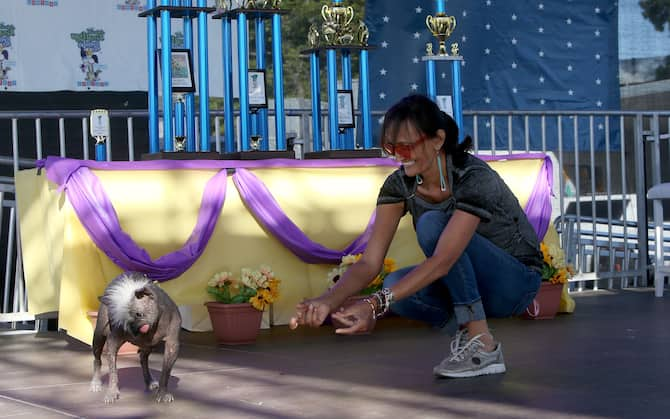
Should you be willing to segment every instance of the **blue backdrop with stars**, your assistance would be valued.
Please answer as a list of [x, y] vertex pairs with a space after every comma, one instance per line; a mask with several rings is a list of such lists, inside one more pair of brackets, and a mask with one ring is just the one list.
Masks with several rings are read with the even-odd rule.
[[[457, 22], [455, 30], [447, 40], [447, 47], [458, 41], [460, 54], [465, 58], [462, 64], [462, 94], [464, 110], [619, 110], [617, 2], [609, 0], [446, 0], [446, 13], [455, 17]], [[426, 43], [433, 41], [433, 50], [437, 52], [437, 42], [426, 27], [425, 16], [435, 14], [435, 0], [367, 0], [365, 20], [370, 30], [370, 44], [378, 47], [370, 53], [371, 99], [373, 111], [384, 111], [400, 98], [410, 93], [426, 93], [426, 65], [421, 59], [426, 50]], [[438, 94], [451, 94], [451, 69], [448, 63], [437, 63]], [[471, 131], [466, 117], [465, 130]], [[597, 128], [602, 131], [602, 122]]]

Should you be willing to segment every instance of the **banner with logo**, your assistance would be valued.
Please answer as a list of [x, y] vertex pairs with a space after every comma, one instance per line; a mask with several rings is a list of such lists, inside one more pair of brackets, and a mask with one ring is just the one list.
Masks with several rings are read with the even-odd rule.
[[[0, 91], [143, 91], [147, 91], [147, 18], [137, 16], [146, 9], [144, 0], [1, 0], [0, 5]], [[209, 91], [211, 96], [222, 96], [221, 31], [221, 21], [212, 19], [208, 15]], [[184, 19], [171, 19], [173, 48], [183, 48], [184, 30]], [[194, 48], [197, 44], [197, 19], [193, 19]], [[197, 77], [197, 59], [194, 55], [195, 73]], [[158, 33], [160, 38], [160, 19], [158, 19]]]

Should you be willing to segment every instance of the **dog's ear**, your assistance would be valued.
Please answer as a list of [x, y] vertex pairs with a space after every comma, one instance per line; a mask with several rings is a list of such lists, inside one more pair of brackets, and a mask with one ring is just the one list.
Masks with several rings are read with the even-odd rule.
[[152, 299], [156, 298], [155, 297], [153, 290], [149, 289], [151, 288], [146, 286], [135, 291], [135, 296], [137, 299], [141, 299], [146, 296]]

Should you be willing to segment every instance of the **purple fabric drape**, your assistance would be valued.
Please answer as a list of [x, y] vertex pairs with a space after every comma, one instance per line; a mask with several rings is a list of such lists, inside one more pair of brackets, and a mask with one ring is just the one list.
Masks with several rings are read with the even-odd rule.
[[[153, 279], [164, 281], [178, 276], [190, 267], [201, 254], [210, 238], [224, 203], [228, 168], [238, 168], [233, 178], [243, 200], [258, 221], [300, 259], [308, 263], [338, 263], [345, 254], [362, 252], [367, 244], [374, 219], [374, 211], [364, 232], [343, 250], [332, 250], [312, 241], [286, 216], [265, 186], [245, 168], [322, 168], [345, 167], [398, 166], [397, 162], [389, 159], [287, 160], [229, 161], [219, 160], [186, 161], [164, 160], [137, 162], [105, 162], [50, 157], [38, 162], [38, 167], [46, 169], [48, 179], [65, 189], [71, 204], [94, 243], [112, 260], [123, 269], [144, 272]], [[115, 211], [98, 179], [88, 168], [107, 170], [168, 170], [191, 169], [220, 169], [205, 186], [197, 222], [193, 232], [182, 248], [152, 261], [147, 252], [136, 244], [121, 228]], [[552, 163], [548, 155], [537, 153], [500, 156], [478, 156], [486, 161], [543, 158], [544, 162], [524, 210], [541, 240], [549, 226], [551, 210]]]
[[339, 251], [329, 249], [311, 240], [287, 217], [266, 187], [255, 175], [244, 169], [238, 169], [233, 176], [233, 179], [242, 199], [260, 224], [261, 224], [270, 232], [285, 246], [299, 258], [307, 263], [338, 264], [343, 255], [361, 253], [366, 247], [374, 220], [374, 211], [364, 232], [344, 249]]
[[160, 281], [168, 280], [179, 276], [191, 266], [200, 256], [211, 236], [222, 208], [225, 197], [227, 174], [225, 170], [218, 171], [208, 182], [203, 193], [200, 210], [195, 228], [182, 248], [167, 254], [153, 261], [145, 250], [137, 245], [129, 235], [122, 230], [118, 217], [98, 178], [86, 167], [80, 167], [69, 174], [67, 183], [63, 185], [70, 202], [93, 242], [115, 263], [123, 269], [146, 273], [148, 277]]

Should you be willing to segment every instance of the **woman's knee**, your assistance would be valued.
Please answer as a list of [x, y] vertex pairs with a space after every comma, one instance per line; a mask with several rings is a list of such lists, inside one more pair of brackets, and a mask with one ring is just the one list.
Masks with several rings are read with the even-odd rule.
[[440, 236], [446, 225], [450, 217], [444, 211], [432, 210], [421, 215], [417, 221], [416, 226], [417, 241], [426, 256], [432, 255], [436, 246]]

